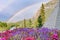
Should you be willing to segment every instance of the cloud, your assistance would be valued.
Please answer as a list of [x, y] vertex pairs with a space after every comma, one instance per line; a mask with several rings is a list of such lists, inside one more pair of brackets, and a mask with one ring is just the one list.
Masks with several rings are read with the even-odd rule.
[[[24, 18], [27, 19], [32, 18], [40, 7], [42, 3], [43, 2], [35, 4], [34, 4], [27, 7], [19, 11], [8, 20], [7, 23], [12, 22], [16, 22], [20, 20], [23, 20]], [[45, 3], [45, 2], [44, 1], [44, 3]]]
[[[3, 20], [5, 21], [7, 20], [17, 12], [25, 8], [26, 7], [37, 3], [43, 2], [44, 0], [0, 0], [0, 14], [1, 16], [0, 16], [0, 19], [2, 22]], [[46, 1], [46, 0], [45, 1]]]
[[0, 11], [1, 11], [5, 8], [10, 4], [14, 2], [14, 0], [0, 0]]

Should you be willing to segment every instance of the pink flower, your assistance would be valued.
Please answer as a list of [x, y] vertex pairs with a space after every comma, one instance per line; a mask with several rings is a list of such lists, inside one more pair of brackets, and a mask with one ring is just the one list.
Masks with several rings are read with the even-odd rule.
[[10, 30], [7, 30], [5, 33], [4, 31], [5, 37], [11, 37], [12, 35], [11, 31]]
[[7, 40], [4, 38], [0, 38], [0, 40]]
[[33, 37], [27, 37], [22, 40], [35, 40], [35, 38]]
[[52, 39], [56, 39], [57, 40], [58, 39], [58, 35], [57, 34], [53, 34], [52, 37]]

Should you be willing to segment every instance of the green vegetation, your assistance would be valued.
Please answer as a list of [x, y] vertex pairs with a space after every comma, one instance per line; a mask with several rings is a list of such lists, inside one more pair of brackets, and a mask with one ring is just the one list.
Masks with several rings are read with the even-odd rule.
[[24, 27], [26, 27], [26, 20], [24, 18]]
[[[42, 4], [41, 9], [38, 9], [41, 11], [38, 12], [39, 14], [38, 18], [35, 18], [25, 19], [21, 21], [15, 22], [17, 23], [12, 23], [0, 22], [0, 30], [8, 30], [13, 27], [20, 28], [33, 28], [42, 27], [44, 23], [53, 10], [54, 10], [55, 6], [56, 3], [54, 2], [55, 3], [51, 2], [49, 2], [45, 4]], [[50, 8], [45, 8], [48, 7]], [[52, 7], [54, 8], [51, 8]]]
[[0, 22], [0, 30], [5, 30], [7, 27], [7, 23], [5, 22]]
[[29, 27], [31, 27], [32, 23], [31, 19], [29, 19]]
[[40, 15], [38, 18], [38, 27], [42, 27], [43, 26], [42, 21], [42, 19]]
[[44, 5], [43, 3], [42, 6], [40, 10], [40, 14], [38, 18], [38, 27], [42, 27], [45, 21], [45, 15], [44, 8], [45, 10]]
[[0, 22], [0, 27], [7, 27], [7, 23], [4, 22]]

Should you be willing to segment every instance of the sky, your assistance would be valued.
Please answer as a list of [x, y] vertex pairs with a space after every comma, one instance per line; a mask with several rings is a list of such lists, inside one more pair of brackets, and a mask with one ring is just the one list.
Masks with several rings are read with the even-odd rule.
[[49, 1], [47, 0], [0, 0], [0, 21], [6, 21], [7, 20], [16, 13], [21, 10], [31, 5], [39, 3]]
[[8, 21], [9, 22], [15, 22], [20, 21], [25, 19], [29, 19], [33, 17], [37, 12], [38, 8], [39, 10], [41, 6], [41, 3], [36, 3], [38, 4], [31, 5], [19, 11], [15, 14], [13, 14], [15, 15], [11, 17]]

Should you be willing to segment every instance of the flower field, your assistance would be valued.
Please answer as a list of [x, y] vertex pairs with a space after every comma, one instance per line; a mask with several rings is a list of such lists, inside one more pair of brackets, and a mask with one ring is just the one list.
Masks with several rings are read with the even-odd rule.
[[58, 13], [59, 9], [58, 11], [59, 7], [58, 8], [59, 4], [59, 0], [48, 0], [50, 1], [46, 0], [15, 0], [11, 1], [13, 0], [6, 1], [8, 0], [3, 1], [5, 0], [1, 1], [3, 0], [0, 1], [0, 7], [1, 5], [0, 10], [0, 40], [60, 40], [60, 30], [56, 28], [60, 28], [59, 25], [60, 27], [59, 23], [60, 25], [60, 17], [59, 19], [60, 15], [59, 16], [60, 13]]
[[17, 28], [19, 29], [9, 30], [4, 31], [6, 32], [0, 33], [0, 40], [60, 40], [60, 30], [56, 29], [52, 29], [44, 28], [35, 28], [37, 29], [31, 28]]

